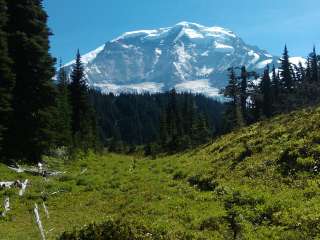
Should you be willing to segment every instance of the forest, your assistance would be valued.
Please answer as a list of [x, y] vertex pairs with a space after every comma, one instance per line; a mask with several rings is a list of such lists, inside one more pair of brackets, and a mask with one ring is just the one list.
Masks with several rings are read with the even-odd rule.
[[297, 65], [291, 63], [287, 46], [285, 46], [283, 54], [280, 60], [280, 69], [267, 65], [263, 73], [260, 77], [256, 72], [248, 72], [245, 66], [233, 68], [229, 69], [229, 82], [223, 93], [229, 100], [227, 103], [228, 106], [225, 115], [229, 131], [230, 130], [241, 127], [278, 114], [286, 113], [303, 107], [314, 106], [319, 103], [320, 97], [320, 56], [316, 54], [315, 46], [312, 52], [308, 55], [306, 67], [301, 62]]
[[[200, 94], [196, 95], [189, 93], [177, 93], [174, 89], [170, 92], [154, 94], [144, 93], [146, 94], [120, 94], [118, 97], [111, 93], [107, 95], [92, 89], [89, 91], [90, 101], [94, 107], [97, 116], [100, 138], [104, 146], [109, 148], [112, 151], [133, 151], [136, 146], [146, 146], [151, 151], [170, 151], [181, 150], [204, 143], [218, 135], [222, 132], [222, 125], [221, 121], [225, 106], [222, 102], [206, 97]], [[172, 146], [177, 143], [179, 146]]]

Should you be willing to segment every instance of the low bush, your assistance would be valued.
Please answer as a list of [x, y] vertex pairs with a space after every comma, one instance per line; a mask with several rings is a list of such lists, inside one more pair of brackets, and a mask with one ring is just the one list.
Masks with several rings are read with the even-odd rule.
[[109, 220], [104, 223], [99, 225], [95, 224], [91, 224], [87, 227], [83, 229], [74, 231], [70, 233], [63, 233], [59, 239], [60, 240], [120, 240], [137, 240], [166, 239], [164, 233], [155, 233], [148, 230], [144, 227], [139, 226], [135, 226], [134, 224], [126, 222], [122, 222], [119, 220], [113, 221], [115, 220]]
[[212, 176], [200, 175], [199, 173], [198, 175], [192, 176], [188, 178], [188, 180], [189, 184], [196, 187], [201, 191], [213, 191], [218, 185], [218, 184]]

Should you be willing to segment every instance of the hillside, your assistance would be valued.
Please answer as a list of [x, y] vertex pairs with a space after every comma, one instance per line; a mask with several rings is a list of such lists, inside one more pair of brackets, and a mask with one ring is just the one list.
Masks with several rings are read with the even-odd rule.
[[[160, 157], [156, 159], [147, 159], [136, 156], [127, 156], [108, 154], [101, 156], [90, 155], [64, 165], [55, 159], [47, 159], [49, 167], [67, 172], [60, 176], [50, 178], [46, 181], [41, 177], [12, 172], [5, 165], [0, 165], [0, 180], [30, 179], [31, 183], [23, 197], [18, 197], [16, 189], [0, 191], [1, 200], [6, 195], [10, 196], [12, 209], [6, 219], [0, 218], [0, 239], [40, 239], [32, 212], [35, 201], [41, 204], [45, 200], [51, 216], [47, 220], [41, 208], [41, 215], [48, 239], [55, 239], [64, 231], [71, 231], [75, 228], [84, 228], [86, 224], [93, 223], [112, 222], [118, 219], [130, 229], [119, 228], [122, 233], [128, 231], [131, 235], [126, 239], [320, 239], [320, 226], [319, 222], [320, 212], [320, 178], [318, 172], [320, 160], [320, 108], [298, 111], [256, 124], [217, 139], [212, 143], [195, 150], [177, 155]], [[112, 229], [112, 224], [104, 224]]]

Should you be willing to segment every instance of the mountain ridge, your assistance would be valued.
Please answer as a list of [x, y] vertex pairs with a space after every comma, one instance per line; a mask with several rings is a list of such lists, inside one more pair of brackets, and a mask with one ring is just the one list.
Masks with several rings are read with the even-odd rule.
[[[201, 93], [213, 97], [219, 96], [219, 92], [227, 83], [228, 68], [245, 65], [248, 69], [261, 73], [268, 64], [279, 66], [279, 57], [272, 55], [265, 50], [261, 50], [256, 46], [247, 44], [232, 31], [218, 26], [208, 27], [195, 23], [181, 22], [171, 27], [149, 30], [142, 30], [127, 32], [86, 54], [82, 58], [84, 65], [86, 76], [90, 85], [103, 91], [116, 93], [125, 92], [160, 92], [174, 88], [180, 91], [188, 91], [196, 93]], [[73, 61], [63, 66], [70, 72]]]

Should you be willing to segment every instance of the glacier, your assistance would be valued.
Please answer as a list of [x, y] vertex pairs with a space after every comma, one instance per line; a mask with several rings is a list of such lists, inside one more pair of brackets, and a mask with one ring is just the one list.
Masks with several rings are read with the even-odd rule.
[[[225, 87], [228, 81], [228, 68], [246, 66], [249, 71], [256, 71], [261, 73], [268, 64], [279, 68], [279, 57], [273, 55], [268, 52], [257, 47], [246, 43], [231, 30], [217, 26], [207, 27], [196, 23], [186, 22], [181, 22], [171, 27], [162, 28], [151, 30], [142, 30], [127, 32], [116, 38], [107, 42], [93, 51], [82, 56], [86, 77], [89, 85], [106, 93], [137, 92], [137, 93], [148, 92], [153, 93], [165, 91], [175, 88], [179, 91], [185, 91], [204, 94], [211, 97], [219, 97], [221, 89]], [[63, 66], [70, 74], [74, 60]], [[300, 57], [296, 57], [291, 60], [296, 64], [301, 61], [305, 65], [305, 60]]]

